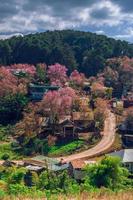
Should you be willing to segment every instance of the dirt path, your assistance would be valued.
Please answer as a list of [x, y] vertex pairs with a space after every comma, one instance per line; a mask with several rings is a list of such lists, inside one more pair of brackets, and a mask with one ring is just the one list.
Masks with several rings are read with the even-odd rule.
[[115, 115], [109, 111], [108, 113], [108, 117], [106, 118], [104, 128], [102, 140], [94, 147], [85, 151], [84, 151], [80, 153], [74, 154], [67, 156], [57, 158], [59, 159], [63, 158], [66, 162], [71, 161], [77, 159], [82, 159], [96, 156], [100, 154], [109, 148], [113, 143], [115, 139], [115, 128], [116, 124]]

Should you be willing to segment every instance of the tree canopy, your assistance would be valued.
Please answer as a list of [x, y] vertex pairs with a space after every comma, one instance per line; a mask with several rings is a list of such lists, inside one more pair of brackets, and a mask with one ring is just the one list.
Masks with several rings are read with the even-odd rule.
[[0, 40], [0, 65], [8, 65], [16, 63], [26, 63], [30, 64], [45, 63], [48, 65], [51, 65], [55, 63], [59, 63], [66, 66], [68, 68], [68, 72], [72, 72], [76, 68], [81, 72], [85, 73], [85, 74], [90, 76], [95, 75], [100, 71], [102, 71], [104, 67], [106, 59], [114, 57], [124, 56], [133, 57], [133, 45], [125, 41], [116, 40], [112, 38], [109, 38], [103, 35], [98, 35], [94, 33], [78, 31], [70, 30], [64, 30], [62, 31], [47, 31], [43, 33], [39, 33], [26, 35], [24, 37], [20, 36], [15, 37], [15, 36], [10, 39], [4, 40]]

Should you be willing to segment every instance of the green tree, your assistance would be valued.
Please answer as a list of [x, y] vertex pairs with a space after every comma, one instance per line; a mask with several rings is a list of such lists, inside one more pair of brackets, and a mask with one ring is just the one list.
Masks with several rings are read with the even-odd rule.
[[17, 93], [19, 94], [14, 94], [8, 95], [2, 98], [0, 98], [0, 124], [6, 125], [10, 123], [13, 123], [21, 118], [22, 114], [22, 111], [25, 106], [28, 102], [28, 100], [23, 94]]
[[108, 156], [109, 157], [106, 157], [99, 163], [95, 165], [88, 166], [86, 169], [86, 176], [85, 181], [87, 181], [91, 185], [95, 187], [106, 187], [112, 189], [116, 189], [123, 188], [126, 184], [128, 180], [128, 174], [129, 176], [128, 170], [122, 167], [120, 159], [116, 157], [112, 157]]

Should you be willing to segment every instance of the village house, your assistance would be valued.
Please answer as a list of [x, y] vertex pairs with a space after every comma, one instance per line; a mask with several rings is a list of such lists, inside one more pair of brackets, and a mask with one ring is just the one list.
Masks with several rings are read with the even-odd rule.
[[125, 97], [124, 95], [122, 99], [123, 100], [124, 106], [124, 108], [127, 108], [133, 106], [133, 92], [128, 92]]
[[[76, 128], [72, 120], [71, 121], [71, 116], [69, 115], [67, 116], [65, 116], [59, 120], [59, 122], [54, 126], [55, 130], [54, 131], [56, 136], [68, 137], [70, 136], [71, 138], [71, 136], [75, 137], [76, 135], [76, 131], [75, 133]], [[45, 132], [46, 134], [44, 135], [50, 134], [48, 133], [52, 132], [52, 128], [51, 124], [50, 119], [49, 117], [45, 117], [41, 118], [42, 122], [41, 123], [41, 129], [43, 130], [43, 134]]]
[[29, 159], [19, 160], [0, 160], [0, 166], [11, 167], [15, 166], [18, 167], [23, 167], [28, 170], [28, 171], [33, 172], [33, 171], [39, 174], [40, 173], [44, 170], [49, 170], [55, 172], [61, 171], [64, 170], [68, 170], [69, 166], [69, 163], [67, 163], [61, 159], [62, 160], [56, 160], [58, 159], [51, 158], [41, 155], [37, 156], [36, 156]]
[[79, 159], [78, 160], [74, 160], [70, 162], [70, 166], [69, 167], [70, 173], [73, 178], [78, 181], [82, 181], [85, 176], [85, 167], [88, 165], [97, 163], [95, 162], [97, 161], [86, 160], [86, 161]]
[[93, 130], [94, 126], [94, 118], [93, 114], [88, 111], [84, 112], [72, 112], [72, 120], [74, 123], [77, 129], [77, 130], [81, 131], [79, 130], [84, 131], [88, 131], [89, 128], [90, 132], [92, 128]]
[[123, 142], [126, 146], [130, 146], [131, 147], [132, 146], [133, 148], [133, 127], [129, 127], [126, 123], [127, 122], [125, 122], [121, 123], [118, 127], [118, 129], [121, 135]]
[[68, 119], [67, 117], [60, 120], [59, 121], [59, 122], [56, 128], [57, 129], [57, 133], [55, 134], [60, 134], [64, 136], [64, 137], [68, 136], [72, 137], [72, 135], [74, 139], [76, 135], [75, 128], [76, 130], [76, 128], [72, 120], [71, 121], [71, 116], [68, 116]]
[[131, 134], [123, 134], [122, 137], [122, 139], [124, 143], [127, 147], [133, 147], [133, 135]]
[[125, 167], [129, 170], [130, 173], [133, 173], [133, 149], [125, 149], [118, 151], [108, 154], [110, 156], [115, 156], [120, 158], [123, 165]]
[[54, 158], [50, 158], [45, 156], [39, 155], [40, 156], [36, 156], [30, 159], [24, 161], [28, 169], [32, 171], [33, 170], [38, 169], [39, 171], [41, 167], [41, 170], [45, 170], [46, 169], [51, 171], [56, 172], [64, 170], [68, 170], [69, 166], [69, 163], [63, 162]]
[[124, 122], [120, 124], [118, 128], [120, 132], [120, 133], [125, 134], [132, 134], [133, 132], [133, 127], [129, 127], [126, 123], [127, 122]]
[[119, 100], [115, 98], [114, 97], [111, 101], [111, 107], [115, 109], [118, 108], [123, 108], [124, 107], [124, 103], [123, 100]]
[[32, 82], [29, 86], [29, 93], [28, 91], [30, 99], [34, 101], [38, 101], [42, 100], [43, 97], [46, 92], [51, 91], [57, 90], [60, 88], [57, 86], [44, 85], [40, 85], [32, 84]]

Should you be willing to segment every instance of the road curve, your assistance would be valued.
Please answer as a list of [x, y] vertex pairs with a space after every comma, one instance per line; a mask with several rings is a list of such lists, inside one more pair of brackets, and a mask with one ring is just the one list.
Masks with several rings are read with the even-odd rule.
[[90, 149], [84, 151], [80, 153], [73, 154], [68, 156], [60, 157], [57, 159], [62, 159], [67, 162], [78, 159], [83, 159], [87, 158], [86, 159], [90, 157], [91, 158], [100, 154], [103, 152], [105, 152], [113, 143], [115, 139], [115, 132], [116, 122], [115, 115], [110, 111], [109, 110], [108, 115], [106, 119], [104, 124], [104, 128], [103, 135], [101, 140], [97, 145]]

